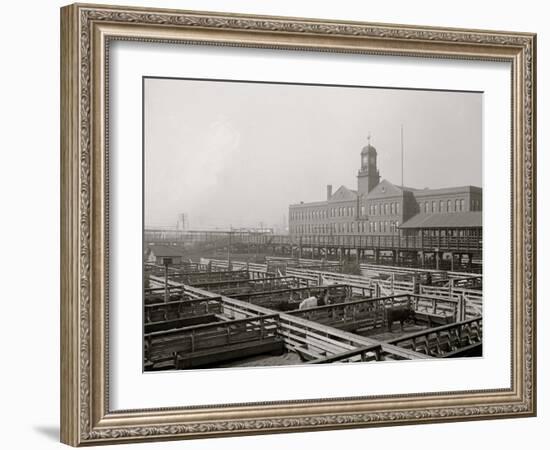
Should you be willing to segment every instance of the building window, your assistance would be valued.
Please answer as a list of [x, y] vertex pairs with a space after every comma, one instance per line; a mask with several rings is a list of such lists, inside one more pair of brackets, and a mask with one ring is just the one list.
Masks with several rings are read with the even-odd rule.
[[442, 213], [444, 212], [444, 202], [445, 201], [441, 200], [439, 206], [439, 212]]
[[400, 202], [396, 203], [396, 214], [400, 214], [400, 203], [398, 203]]
[[432, 201], [432, 213], [436, 213], [437, 211], [437, 203], [436, 201]]
[[447, 203], [447, 212], [451, 212], [452, 210], [452, 204], [451, 200], [448, 200]]
[[461, 200], [457, 199], [455, 201], [455, 212], [461, 211], [460, 210], [460, 201]]
[[391, 214], [394, 215], [395, 213], [395, 203], [392, 202], [391, 205]]
[[464, 211], [465, 206], [465, 202], [464, 199], [461, 199], [460, 202], [460, 210], [463, 211]]

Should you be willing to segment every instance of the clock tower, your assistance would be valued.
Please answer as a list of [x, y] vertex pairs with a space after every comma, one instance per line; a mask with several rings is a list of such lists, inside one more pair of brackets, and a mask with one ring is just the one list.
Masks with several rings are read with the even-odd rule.
[[380, 177], [377, 165], [377, 151], [370, 143], [370, 134], [368, 137], [368, 144], [361, 150], [361, 167], [358, 173], [358, 194], [360, 195], [370, 192], [374, 187], [378, 185], [380, 181]]

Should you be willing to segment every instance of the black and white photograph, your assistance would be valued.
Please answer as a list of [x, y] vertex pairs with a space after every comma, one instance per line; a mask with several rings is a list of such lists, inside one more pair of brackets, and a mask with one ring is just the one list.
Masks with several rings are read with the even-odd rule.
[[404, 88], [143, 77], [143, 371], [153, 371], [232, 368], [482, 357], [483, 289], [483, 92]]

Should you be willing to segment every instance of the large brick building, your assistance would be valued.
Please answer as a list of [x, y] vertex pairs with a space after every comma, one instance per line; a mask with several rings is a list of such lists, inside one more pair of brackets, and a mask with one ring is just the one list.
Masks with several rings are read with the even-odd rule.
[[434, 233], [457, 236], [481, 236], [482, 188], [473, 186], [464, 186], [436, 189], [418, 189], [396, 185], [387, 180], [381, 179], [377, 164], [377, 151], [370, 143], [361, 150], [361, 164], [357, 176], [357, 191], [341, 186], [333, 193], [331, 184], [327, 186], [327, 197], [323, 201], [293, 204], [289, 206], [289, 233], [294, 236], [313, 235], [413, 235]]

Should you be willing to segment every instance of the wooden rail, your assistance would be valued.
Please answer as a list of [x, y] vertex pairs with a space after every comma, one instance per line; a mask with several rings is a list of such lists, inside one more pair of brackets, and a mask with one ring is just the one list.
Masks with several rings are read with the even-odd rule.
[[359, 361], [363, 362], [370, 361], [379, 361], [384, 360], [382, 347], [381, 344], [376, 344], [364, 347], [363, 347], [322, 358], [315, 359], [307, 362], [309, 364], [322, 364], [338, 362], [355, 362]]
[[[313, 358], [324, 357], [363, 347], [377, 344], [381, 345], [386, 359], [428, 359], [432, 357], [421, 353], [354, 334], [328, 326], [310, 321], [284, 313], [280, 311], [278, 334], [283, 340], [288, 350], [294, 351], [301, 350], [309, 353]], [[248, 318], [260, 315], [267, 315], [274, 314], [273, 310], [225, 296], [221, 295], [221, 301], [224, 316], [232, 318]], [[191, 286], [185, 286], [185, 291], [187, 295], [199, 298], [210, 297], [218, 298], [216, 294]], [[178, 287], [179, 283], [168, 281], [171, 286]]]
[[144, 304], [144, 317], [145, 323], [155, 322], [186, 318], [200, 315], [211, 314], [221, 314], [222, 310], [221, 303], [221, 297], [206, 297], [198, 299], [187, 299], [176, 301], [152, 303], [154, 304]]
[[309, 287], [310, 281], [291, 276], [284, 276], [282, 277], [268, 277], [244, 280], [234, 280], [216, 281], [194, 284], [194, 286], [214, 292], [221, 292], [227, 295], [231, 295], [231, 293], [246, 293], [242, 291], [250, 292], [272, 290], [284, 288], [288, 288]]
[[237, 294], [230, 295], [232, 298], [248, 302], [270, 308], [278, 309], [277, 305], [283, 303], [294, 304], [296, 308], [303, 299], [313, 296], [320, 296], [326, 290], [328, 293], [329, 301], [339, 303], [343, 302], [351, 297], [351, 292], [348, 286], [344, 285], [332, 285], [328, 286], [318, 286], [296, 287], [281, 288], [272, 290]]
[[[363, 297], [377, 297], [408, 293], [414, 294], [417, 289], [425, 297], [435, 297], [452, 299], [456, 303], [462, 301], [465, 305], [465, 313], [464, 318], [480, 315], [482, 311], [482, 292], [478, 290], [448, 287], [417, 285], [412, 282], [396, 280], [392, 278], [384, 280], [371, 278], [362, 276], [342, 274], [316, 270], [287, 268], [286, 272], [288, 276], [299, 278], [311, 283], [322, 284], [327, 283], [338, 283], [350, 286], [353, 294]], [[460, 277], [467, 278], [472, 278], [466, 274], [452, 271], [449, 275], [449, 280]], [[240, 262], [231, 262], [234, 268], [233, 272], [242, 271], [241, 267], [246, 267], [246, 263]], [[218, 266], [227, 265], [227, 261], [221, 260], [210, 260]], [[261, 272], [266, 270], [266, 265], [255, 264], [256, 268]], [[367, 265], [372, 269], [383, 267], [379, 266]], [[473, 278], [482, 278], [480, 276], [474, 276]]]
[[168, 234], [156, 233], [150, 233], [146, 230], [144, 239], [148, 242], [163, 243], [190, 243], [211, 242], [220, 245], [228, 245], [245, 244], [281, 246], [368, 249], [403, 249], [452, 251], [469, 251], [482, 252], [482, 237], [434, 236], [369, 235], [351, 234], [312, 234], [278, 235], [270, 233], [225, 232], [207, 231], [190, 233], [186, 232]]
[[482, 317], [476, 317], [467, 320], [414, 333], [407, 335], [388, 341], [389, 344], [395, 345], [428, 355], [435, 357], [446, 357], [459, 355], [461, 350], [465, 349], [470, 350], [477, 348], [481, 349], [482, 341]]
[[[315, 354], [319, 357], [376, 344], [381, 344], [387, 359], [428, 359], [432, 357], [426, 355], [364, 337], [287, 314], [280, 311], [279, 316], [279, 334], [283, 339], [288, 350], [304, 349]], [[273, 310], [222, 295], [222, 304], [225, 312], [234, 316], [250, 314], [253, 312], [257, 314], [272, 314]], [[186, 291], [201, 296], [216, 295], [194, 287], [187, 287]]]
[[190, 326], [179, 329], [150, 332], [144, 335], [145, 351], [145, 358], [147, 362], [153, 364], [172, 360], [180, 354], [191, 354], [195, 352], [217, 349], [235, 344], [248, 343], [277, 337], [278, 319], [278, 314], [269, 314], [222, 322]]
[[200, 272], [192, 273], [178, 274], [178, 273], [169, 275], [170, 280], [191, 285], [210, 282], [218, 281], [241, 280], [248, 280], [250, 277], [248, 270], [217, 270], [215, 271]]

